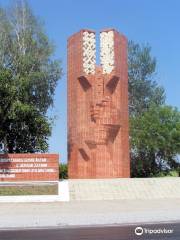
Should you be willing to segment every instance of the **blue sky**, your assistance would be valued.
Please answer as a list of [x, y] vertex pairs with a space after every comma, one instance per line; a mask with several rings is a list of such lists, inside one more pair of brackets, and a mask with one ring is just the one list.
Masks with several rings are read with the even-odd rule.
[[[177, 106], [180, 110], [180, 26], [180, 0], [159, 0], [155, 1], [149, 0], [28, 0], [35, 14], [41, 18], [45, 24], [46, 31], [50, 38], [56, 45], [55, 57], [61, 59], [64, 74], [58, 85], [55, 96], [55, 105], [53, 111], [57, 117], [53, 129], [52, 136], [49, 141], [50, 147], [49, 151], [60, 153], [62, 163], [67, 160], [66, 142], [67, 128], [66, 124], [67, 120], [67, 107], [66, 94], [67, 90], [66, 67], [66, 41], [69, 36], [83, 28], [93, 29], [97, 31], [106, 28], [113, 27], [126, 35], [128, 39], [133, 40], [139, 43], [148, 43], [152, 48], [152, 53], [157, 59], [157, 74], [156, 79], [159, 84], [164, 86], [167, 98], [166, 103], [170, 105]], [[8, 4], [10, 0], [0, 0], [0, 4]]]

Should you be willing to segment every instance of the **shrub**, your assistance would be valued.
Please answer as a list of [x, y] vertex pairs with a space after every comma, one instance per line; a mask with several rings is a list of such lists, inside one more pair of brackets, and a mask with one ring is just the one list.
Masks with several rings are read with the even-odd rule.
[[59, 179], [67, 179], [68, 177], [68, 167], [66, 163], [61, 163], [59, 166]]

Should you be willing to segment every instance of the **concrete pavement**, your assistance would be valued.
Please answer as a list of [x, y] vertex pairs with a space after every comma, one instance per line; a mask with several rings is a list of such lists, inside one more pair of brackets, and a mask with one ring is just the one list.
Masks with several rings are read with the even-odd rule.
[[[172, 221], [180, 221], [180, 178], [153, 178], [151, 179], [114, 179], [84, 180], [72, 180], [61, 182], [59, 190], [59, 196], [49, 196], [48, 200], [47, 196], [23, 196], [19, 198], [9, 196], [0, 198], [0, 228], [45, 227], [74, 226], [84, 225], [82, 226], [109, 224], [121, 224], [142, 223]], [[70, 195], [70, 202], [63, 202], [69, 200]], [[61, 198], [62, 202], [58, 202]]]
[[47, 227], [72, 226], [87, 225], [116, 224], [139, 223], [161, 222], [168, 221], [180, 221], [180, 199], [163, 199], [139, 200], [124, 200], [102, 201], [80, 201], [48, 203], [0, 203], [0, 228], [11, 228], [34, 227]]

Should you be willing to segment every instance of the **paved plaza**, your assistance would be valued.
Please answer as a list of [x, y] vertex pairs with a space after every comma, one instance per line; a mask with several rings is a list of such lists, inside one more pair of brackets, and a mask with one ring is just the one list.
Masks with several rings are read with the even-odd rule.
[[97, 201], [75, 201], [67, 202], [45, 203], [0, 203], [0, 210], [1, 214], [0, 221], [0, 228], [13, 228], [36, 227], [61, 227], [66, 226], [89, 225], [97, 225], [126, 224], [139, 223], [162, 222], [166, 221], [171, 222], [180, 220], [180, 198], [178, 199], [165, 199], [143, 200], [129, 200]]
[[[1, 202], [0, 207], [1, 216], [0, 219], [0, 228], [13, 228], [36, 227], [54, 227], [92, 225], [103, 225], [126, 224], [142, 223], [169, 222], [176, 222], [180, 221], [180, 178], [151, 178], [147, 179], [125, 179], [73, 180], [64, 181], [59, 185], [60, 189], [60, 196], [68, 196], [63, 200], [53, 199], [53, 197], [41, 196], [41, 198], [33, 199], [37, 196], [23, 196], [20, 203], [18, 199], [14, 202]], [[13, 198], [9, 196], [8, 199]]]

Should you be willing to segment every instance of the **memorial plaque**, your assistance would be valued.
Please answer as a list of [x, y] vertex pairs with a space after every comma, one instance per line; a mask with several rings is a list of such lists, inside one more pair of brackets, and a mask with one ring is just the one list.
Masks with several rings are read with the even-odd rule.
[[59, 155], [57, 154], [0, 154], [0, 181], [8, 182], [25, 181], [58, 181], [59, 179]]

